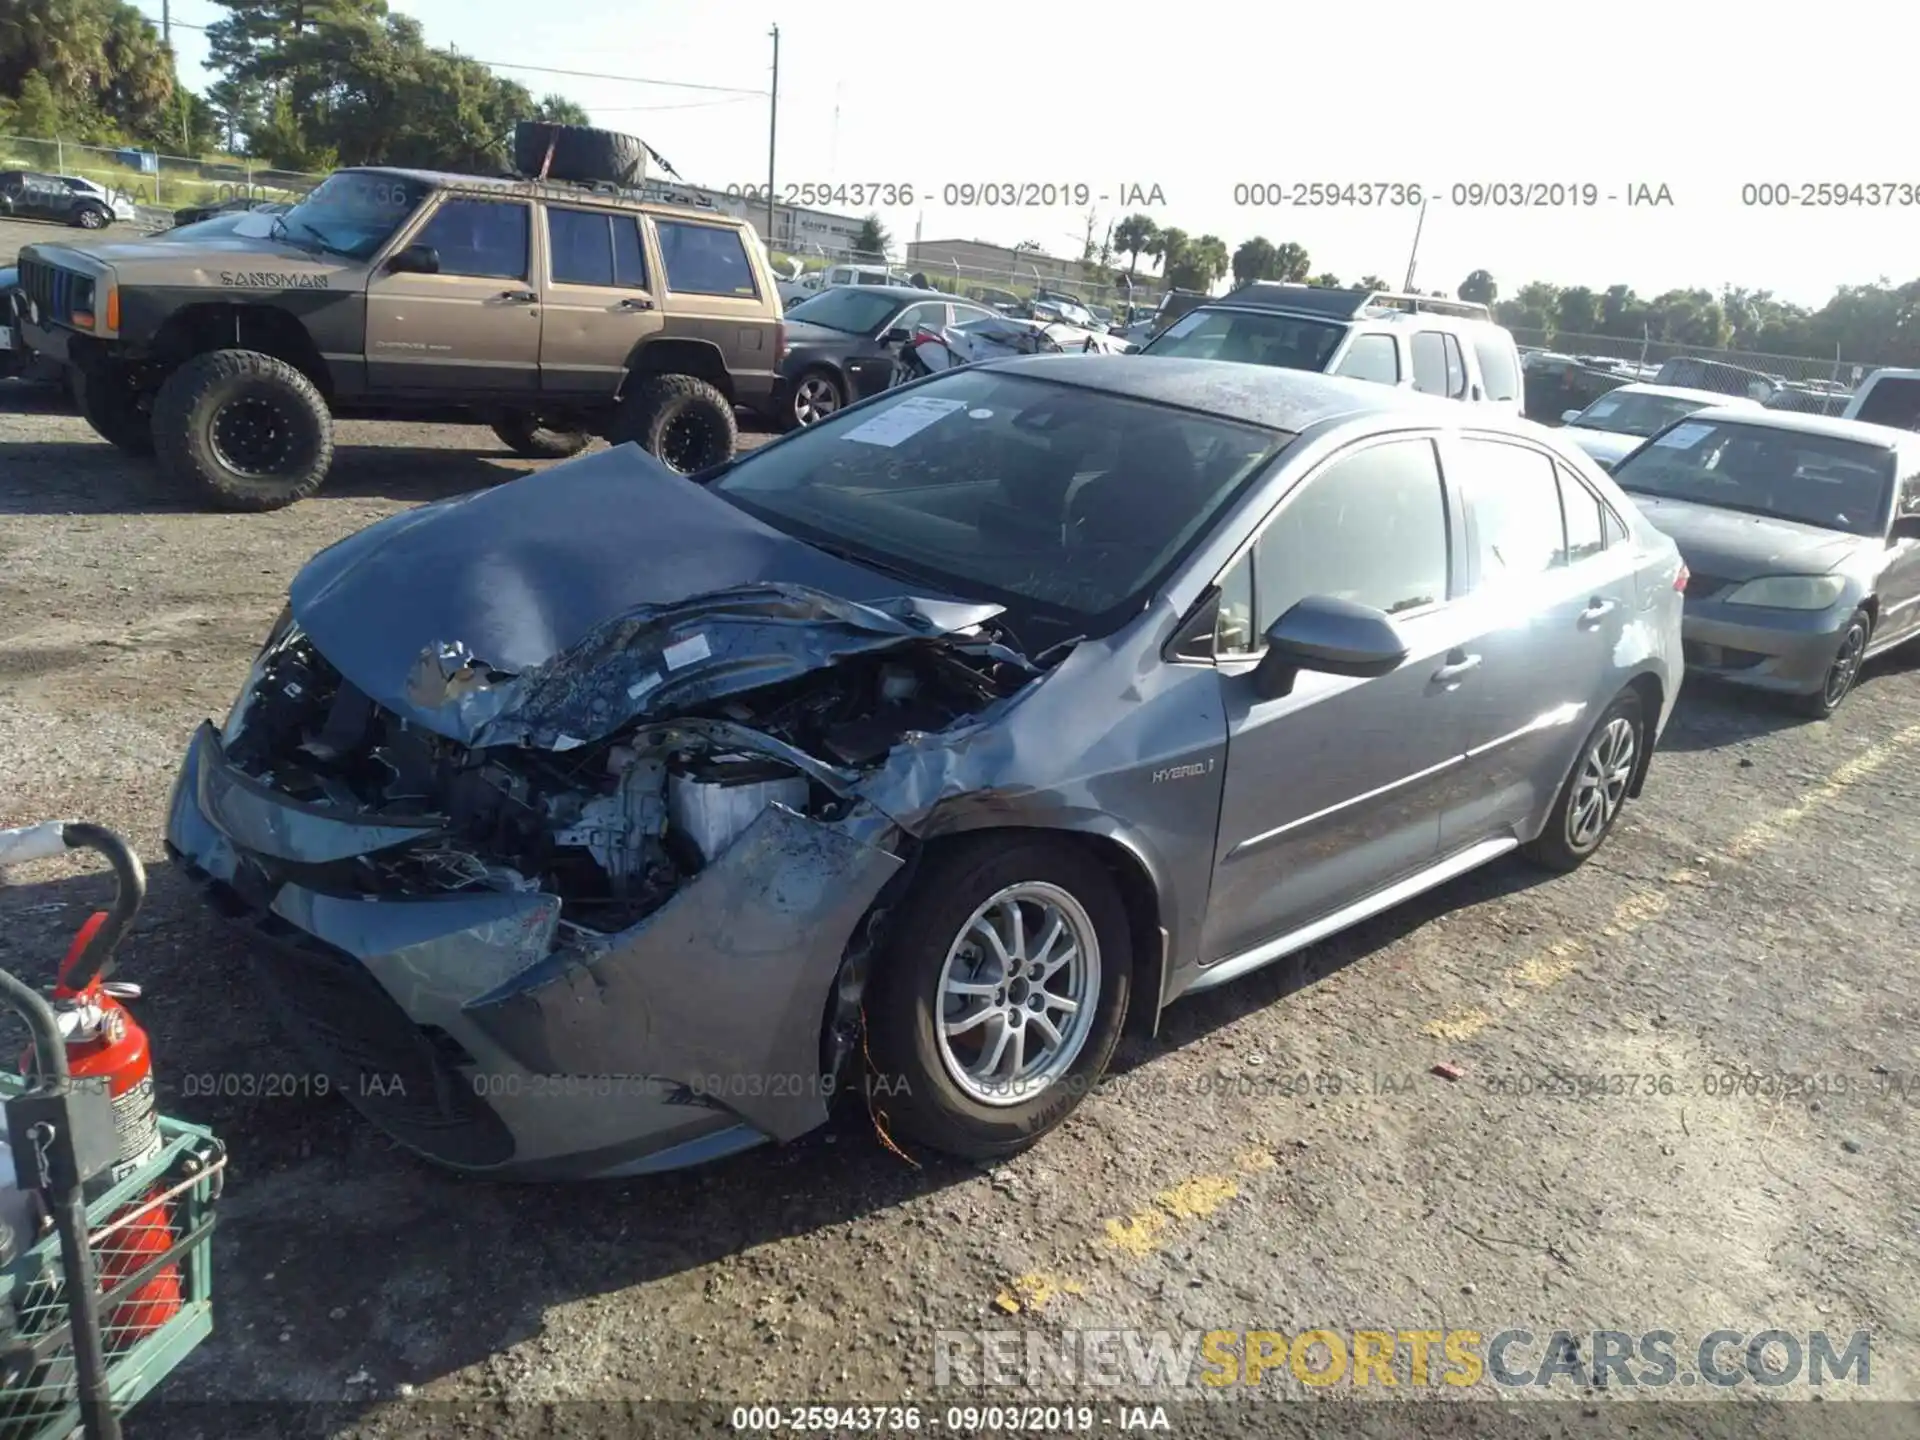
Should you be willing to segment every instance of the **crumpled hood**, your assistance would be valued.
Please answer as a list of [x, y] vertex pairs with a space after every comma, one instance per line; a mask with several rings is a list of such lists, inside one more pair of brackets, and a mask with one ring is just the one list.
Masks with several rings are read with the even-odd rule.
[[1642, 494], [1629, 494], [1648, 521], [1674, 540], [1689, 568], [1696, 573], [1736, 582], [1771, 575], [1814, 575], [1826, 573], [1869, 542], [1812, 525]]
[[855, 654], [973, 629], [1001, 612], [1001, 606], [901, 593], [900, 581], [832, 556], [771, 528], [628, 444], [475, 494], [388, 518], [328, 548], [307, 564], [289, 588], [294, 621], [333, 667], [376, 703], [434, 732], [470, 745], [521, 743], [563, 749], [604, 737], [635, 719], [787, 679]]

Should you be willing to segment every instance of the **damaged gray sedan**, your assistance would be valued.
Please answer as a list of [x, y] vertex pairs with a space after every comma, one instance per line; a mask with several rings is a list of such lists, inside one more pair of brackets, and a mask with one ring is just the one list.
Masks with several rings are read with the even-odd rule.
[[692, 480], [625, 446], [481, 493], [389, 518], [321, 553], [301, 572], [230, 716], [194, 736], [170, 803], [169, 851], [217, 907], [258, 932], [250, 953], [284, 1024], [345, 1097], [407, 1146], [457, 1169], [522, 1177], [618, 1176], [687, 1165], [813, 1129], [854, 1071], [892, 1133], [975, 1158], [1012, 1153], [1058, 1124], [1102, 1075], [1125, 1023], [1151, 1031], [1169, 1000], [1239, 975], [1512, 849], [1565, 869], [1593, 854], [1641, 780], [1680, 678], [1678, 556], [1593, 466], [1527, 426], [1358, 382], [1214, 362], [1086, 356], [997, 361], [894, 390]]

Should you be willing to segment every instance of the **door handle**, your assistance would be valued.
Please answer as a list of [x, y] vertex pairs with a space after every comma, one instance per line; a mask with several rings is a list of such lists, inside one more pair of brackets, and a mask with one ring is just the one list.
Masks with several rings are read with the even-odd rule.
[[525, 303], [534, 303], [539, 299], [535, 291], [520, 289], [502, 291], [500, 298]]
[[1432, 678], [1435, 683], [1450, 684], [1478, 669], [1481, 663], [1481, 656], [1474, 654], [1465, 654], [1459, 651], [1454, 651], [1449, 654], [1449, 661], [1434, 672]]
[[1601, 597], [1594, 597], [1580, 614], [1578, 620], [1581, 625], [1588, 626], [1596, 623], [1617, 608], [1617, 600]]
[[654, 308], [654, 304], [651, 300], [638, 298], [627, 298], [619, 302], [618, 308], [631, 311], [650, 311]]

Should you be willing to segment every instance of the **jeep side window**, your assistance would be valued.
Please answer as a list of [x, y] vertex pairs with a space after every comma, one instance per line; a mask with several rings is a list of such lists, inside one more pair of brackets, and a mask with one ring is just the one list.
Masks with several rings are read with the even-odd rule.
[[1401, 379], [1397, 343], [1392, 335], [1371, 333], [1356, 336], [1335, 372], [1339, 376], [1396, 386]]
[[527, 278], [530, 230], [528, 206], [523, 203], [451, 197], [443, 203], [417, 237], [417, 243], [436, 249], [441, 260], [439, 274], [462, 276], [523, 280]]
[[1467, 373], [1460, 344], [1453, 334], [1443, 332], [1441, 337], [1445, 355], [1447, 382], [1446, 396], [1455, 399], [1464, 399], [1467, 395]]
[[1411, 339], [1411, 356], [1413, 373], [1412, 388], [1417, 392], [1443, 396], [1448, 394], [1449, 369], [1442, 334], [1436, 331], [1416, 332]]
[[611, 217], [605, 213], [558, 208], [550, 205], [547, 209], [551, 273], [554, 283], [612, 288], [615, 275]]
[[645, 290], [649, 288], [648, 272], [639, 220], [635, 217], [618, 217], [613, 222], [615, 273], [615, 284], [620, 287]]
[[735, 229], [656, 218], [655, 225], [659, 239], [668, 288], [677, 292], [749, 298], [758, 297], [758, 289], [740, 232]]

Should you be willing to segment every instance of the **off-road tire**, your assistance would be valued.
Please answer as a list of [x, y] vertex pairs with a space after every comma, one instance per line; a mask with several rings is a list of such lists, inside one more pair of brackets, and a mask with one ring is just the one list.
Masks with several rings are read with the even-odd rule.
[[[1070, 841], [1040, 835], [1025, 839], [1004, 831], [961, 841], [931, 857], [890, 926], [891, 938], [879, 959], [865, 1007], [871, 1100], [877, 1119], [893, 1134], [972, 1160], [1000, 1158], [1023, 1151], [1065, 1120], [1105, 1074], [1125, 1019], [1133, 960], [1130, 925], [1115, 881], [1094, 857]], [[939, 983], [947, 952], [976, 908], [1010, 885], [1035, 882], [1054, 886], [1075, 898], [1090, 919], [1099, 947], [1099, 989], [1091, 998], [1096, 1016], [1069, 1070], [1029, 1099], [1006, 1105], [986, 1104], [960, 1087], [946, 1069], [933, 1029], [943, 1014]]]
[[[324, 400], [311, 381], [293, 365], [263, 353], [244, 350], [219, 350], [195, 356], [175, 371], [162, 386], [153, 405], [153, 437], [162, 468], [170, 476], [194, 488], [221, 510], [260, 512], [281, 509], [313, 494], [325, 479], [333, 456], [332, 419]], [[262, 404], [286, 430], [286, 460], [267, 473], [239, 470], [223, 455], [214, 428], [226, 407], [242, 401]]]
[[1631, 724], [1633, 749], [1630, 768], [1634, 774], [1648, 762], [1646, 750], [1650, 728], [1639, 693], [1627, 688], [1614, 699], [1585, 738], [1541, 834], [1521, 848], [1525, 858], [1551, 871], [1566, 873], [1578, 868], [1600, 850], [1624, 809], [1628, 796], [1623, 791], [1596, 834], [1589, 838], [1575, 839], [1569, 816], [1583, 787], [1583, 778], [1602, 738], [1618, 719]]
[[[1862, 607], [1854, 612], [1844, 630], [1833, 661], [1820, 689], [1809, 694], [1788, 697], [1788, 703], [1797, 712], [1810, 718], [1823, 720], [1831, 717], [1855, 688], [1872, 637], [1873, 617]], [[1848, 663], [1844, 675], [1839, 674], [1843, 662]]]
[[582, 452], [591, 442], [591, 437], [584, 432], [551, 428], [542, 424], [538, 416], [516, 415], [494, 422], [491, 427], [498, 438], [517, 454], [526, 458], [555, 460], [569, 458]]
[[75, 365], [69, 370], [70, 392], [83, 418], [105, 440], [127, 454], [143, 458], [154, 455], [155, 451], [150, 412], [143, 407], [141, 395], [121, 371], [113, 368], [89, 374]]
[[[713, 384], [686, 374], [655, 374], [635, 378], [616, 412], [608, 437], [615, 445], [631, 441], [679, 473], [692, 474], [732, 459], [738, 439], [738, 427], [732, 404]], [[702, 437], [698, 446], [681, 449], [682, 427], [690, 427]]]

